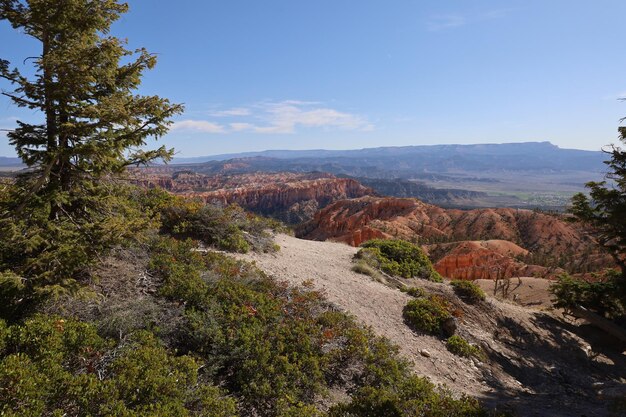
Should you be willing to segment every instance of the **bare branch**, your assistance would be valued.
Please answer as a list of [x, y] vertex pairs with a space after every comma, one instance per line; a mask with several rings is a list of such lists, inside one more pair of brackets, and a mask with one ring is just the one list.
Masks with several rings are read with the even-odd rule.
[[29, 56], [31, 57], [27, 57], [23, 60], [23, 64], [27, 64], [25, 63], [30, 59], [37, 59], [41, 57], [38, 56]]
[[41, 104], [39, 103], [28, 100], [22, 97], [17, 96], [3, 91], [1, 94], [10, 98], [19, 104], [20, 104], [31, 107], [41, 107]]

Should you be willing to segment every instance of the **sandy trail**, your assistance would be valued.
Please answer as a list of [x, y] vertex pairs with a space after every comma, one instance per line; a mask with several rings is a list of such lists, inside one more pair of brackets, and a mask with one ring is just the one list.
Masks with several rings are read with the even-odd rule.
[[[480, 398], [492, 406], [512, 408], [518, 416], [535, 417], [606, 416], [608, 400], [600, 398], [595, 384], [618, 384], [618, 389], [626, 389], [620, 381], [626, 379], [626, 356], [594, 350], [588, 344], [589, 340], [577, 325], [564, 322], [552, 313], [545, 311], [547, 282], [530, 278], [522, 280], [522, 285], [514, 290], [523, 306], [490, 297], [479, 305], [466, 305], [455, 296], [450, 285], [418, 280], [410, 283], [454, 301], [454, 307], [460, 311], [458, 333], [488, 350], [490, 358], [484, 362], [455, 356], [446, 349], [444, 341], [436, 337], [413, 332], [403, 321], [402, 310], [410, 298], [398, 290], [351, 271], [352, 258], [358, 249], [341, 243], [303, 240], [285, 235], [276, 235], [276, 241], [281, 247], [280, 252], [268, 254], [250, 253], [237, 257], [250, 261], [277, 279], [297, 285], [310, 280], [316, 289], [322, 291], [330, 302], [356, 317], [359, 322], [370, 327], [377, 334], [386, 337], [400, 347], [400, 353], [412, 363], [416, 374], [427, 376], [435, 383], [444, 384], [456, 394], [463, 393]], [[493, 284], [481, 281], [488, 294], [493, 294]], [[429, 356], [421, 355], [422, 350], [429, 352]]]
[[[351, 272], [352, 258], [358, 249], [341, 243], [302, 240], [286, 235], [276, 235], [276, 241], [282, 249], [276, 254], [266, 254], [252, 253], [240, 256], [240, 258], [255, 262], [260, 268], [276, 278], [297, 285], [309, 280], [313, 282], [315, 288], [322, 291], [328, 300], [340, 308], [353, 315], [362, 323], [371, 327], [376, 334], [385, 336], [400, 347], [401, 354], [412, 362], [418, 375], [428, 375], [434, 383], [444, 383], [451, 388], [473, 395], [487, 394], [493, 390], [482, 381], [481, 373], [470, 360], [458, 358], [447, 351], [442, 341], [435, 337], [426, 335], [418, 335], [406, 326], [402, 317], [402, 310], [411, 297], [399, 291], [374, 281], [368, 276]], [[431, 358], [420, 355], [420, 350], [425, 350], [432, 354]]]

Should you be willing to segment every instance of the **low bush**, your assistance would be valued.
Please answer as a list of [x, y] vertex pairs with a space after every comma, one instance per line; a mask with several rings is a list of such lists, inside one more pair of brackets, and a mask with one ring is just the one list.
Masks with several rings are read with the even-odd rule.
[[431, 262], [419, 246], [402, 240], [386, 240], [376, 239], [365, 242], [362, 246], [362, 249], [357, 253], [356, 258], [361, 259], [370, 265], [383, 271], [391, 275], [407, 278], [417, 277], [426, 279], [437, 282], [442, 282], [442, 278], [434, 269]]
[[182, 308], [161, 298], [141, 296], [132, 299], [120, 300], [108, 299], [99, 305], [97, 316], [92, 318], [92, 322], [97, 329], [99, 335], [112, 339], [121, 340], [140, 330], [147, 330], [159, 337], [166, 345], [171, 344], [171, 339], [176, 338], [179, 329], [182, 324]]
[[352, 397], [351, 401], [346, 404], [340, 404], [332, 407], [328, 413], [329, 417], [342, 417], [349, 416], [369, 417], [438, 416], [462, 416], [477, 417], [490, 415], [480, 405], [476, 399], [463, 395], [456, 399], [451, 392], [438, 388], [424, 377], [412, 376], [395, 383], [394, 387], [386, 386], [370, 386], [359, 389]]
[[450, 283], [458, 296], [467, 303], [474, 304], [479, 302], [485, 300], [486, 296], [484, 292], [478, 285], [473, 282], [465, 280], [455, 280]]
[[[319, 406], [319, 399], [324, 397], [330, 389], [349, 389], [352, 400], [332, 408], [330, 416], [375, 416], [379, 408], [375, 395], [387, 395], [392, 402], [384, 406], [402, 411], [407, 415], [418, 415], [425, 412], [435, 415], [458, 415], [457, 410], [480, 410], [478, 403], [469, 398], [454, 399], [448, 394], [437, 389], [425, 379], [412, 376], [408, 362], [399, 358], [397, 347], [356, 324], [353, 318], [331, 308], [319, 293], [305, 288], [293, 288], [273, 280], [252, 265], [215, 252], [190, 255], [182, 253], [189, 250], [184, 243], [176, 244], [173, 240], [159, 245], [155, 254], [162, 268], [155, 268], [154, 273], [161, 276], [164, 286], [173, 281], [172, 273], [178, 286], [189, 290], [168, 293], [173, 302], [178, 296], [185, 307], [185, 322], [177, 349], [196, 358], [201, 364], [204, 374], [237, 398], [243, 415], [276, 416], [325, 416]], [[193, 269], [184, 274], [163, 262], [171, 262], [174, 257], [175, 263], [191, 262]], [[371, 411], [361, 406], [365, 401], [370, 401]], [[443, 304], [443, 300], [431, 296], [432, 302]]]
[[415, 298], [424, 297], [426, 296], [426, 291], [421, 288], [412, 286], [413, 287], [401, 287], [400, 290]]
[[84, 282], [90, 268], [97, 264], [113, 248], [130, 244], [143, 240], [143, 231], [155, 227], [155, 222], [131, 196], [135, 189], [112, 181], [103, 181], [99, 185], [82, 191], [76, 191], [71, 208], [66, 205], [66, 210], [76, 210], [72, 215], [65, 213], [52, 220], [51, 204], [43, 200], [31, 199], [30, 204], [18, 209], [17, 204], [24, 189], [13, 185], [0, 187], [0, 271], [9, 271], [23, 278], [24, 300], [34, 303], [51, 295], [72, 292]]
[[181, 241], [173, 238], [159, 238], [152, 244], [152, 256], [148, 268], [150, 274], [160, 279], [161, 284], [158, 290], [159, 295], [163, 296], [170, 300], [183, 301], [191, 306], [196, 306], [202, 303], [204, 294], [208, 291], [208, 284], [201, 276], [201, 272], [205, 265], [205, 259], [202, 253], [194, 250], [197, 245], [194, 241], [190, 240]]
[[13, 320], [22, 316], [30, 303], [29, 296], [24, 283], [25, 280], [19, 276], [11, 272], [0, 272], [0, 319], [9, 320]]
[[472, 345], [463, 338], [457, 335], [453, 335], [447, 339], [446, 344], [447, 349], [452, 353], [456, 355], [468, 358], [472, 357], [483, 358], [483, 353], [480, 347]]
[[[219, 389], [198, 379], [198, 363], [189, 356], [176, 356], [167, 351], [155, 337], [147, 332], [136, 332], [121, 345], [100, 337], [92, 325], [69, 319], [37, 315], [22, 324], [9, 327], [0, 326], [0, 392], [0, 415], [29, 417], [66, 415], [95, 416], [115, 415], [132, 417], [147, 416], [185, 416], [228, 417], [236, 415], [236, 403]], [[199, 404], [210, 404], [212, 408], [202, 408], [202, 414], [196, 412]]]
[[403, 311], [403, 316], [410, 326], [417, 330], [436, 335], [441, 333], [444, 322], [452, 316], [449, 310], [450, 306], [446, 300], [436, 295], [428, 295], [428, 296], [415, 299], [408, 302]]
[[285, 227], [275, 220], [263, 218], [246, 212], [238, 206], [232, 205], [225, 207], [203, 203], [203, 202], [177, 197], [167, 204], [161, 204], [160, 210], [161, 216], [161, 231], [180, 238], [192, 238], [220, 249], [235, 252], [245, 253], [251, 250], [266, 252], [272, 252], [278, 249], [267, 230], [282, 231]]
[[626, 316], [626, 284], [620, 278], [619, 272], [615, 271], [609, 271], [606, 275], [606, 281], [594, 282], [589, 282], [579, 279], [574, 278], [566, 274], [561, 275], [557, 281], [549, 288], [554, 297], [554, 303], [556, 307], [566, 309], [580, 307], [586, 308], [597, 314], [609, 319], [619, 319]]

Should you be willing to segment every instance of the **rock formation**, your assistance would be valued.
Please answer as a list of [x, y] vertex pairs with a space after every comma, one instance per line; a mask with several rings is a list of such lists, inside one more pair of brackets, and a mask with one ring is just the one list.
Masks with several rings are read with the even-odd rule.
[[549, 278], [564, 272], [562, 268], [552, 268], [536, 265], [528, 265], [518, 259], [528, 256], [528, 251], [509, 241], [497, 240], [490, 240], [486, 241], [466, 241], [446, 245], [448, 250], [443, 257], [434, 264], [435, 269], [444, 276], [454, 279], [472, 280], [477, 279], [497, 279], [522, 276]]
[[563, 216], [553, 215], [528, 210], [504, 208], [496, 209], [457, 210], [440, 208], [414, 199], [396, 198], [364, 197], [351, 200], [338, 201], [319, 211], [312, 220], [300, 226], [295, 233], [300, 237], [315, 240], [337, 240], [356, 246], [371, 238], [399, 238], [422, 243], [429, 252], [439, 273], [452, 278], [469, 279], [522, 276], [554, 277], [565, 269], [572, 272], [586, 272], [600, 269], [610, 263], [609, 259], [600, 253], [594, 241], [583, 233], [579, 226], [564, 221]]
[[337, 200], [365, 196], [373, 192], [354, 180], [328, 177], [309, 179], [295, 178], [269, 183], [253, 183], [239, 188], [225, 188], [193, 194], [208, 202], [213, 203], [230, 204], [235, 203], [253, 212], [268, 215], [274, 215], [290, 223], [298, 223], [305, 219], [309, 219], [319, 209]]
[[201, 199], [207, 202], [226, 205], [235, 203], [248, 210], [264, 215], [275, 217], [288, 223], [294, 224], [311, 219], [316, 211], [337, 200], [373, 195], [373, 191], [352, 179], [338, 178], [330, 174], [320, 173], [299, 174], [295, 173], [264, 173], [225, 175], [205, 175], [187, 171], [168, 173], [161, 172], [152, 176], [148, 170], [134, 172], [133, 183], [149, 188], [160, 187], [177, 194]]

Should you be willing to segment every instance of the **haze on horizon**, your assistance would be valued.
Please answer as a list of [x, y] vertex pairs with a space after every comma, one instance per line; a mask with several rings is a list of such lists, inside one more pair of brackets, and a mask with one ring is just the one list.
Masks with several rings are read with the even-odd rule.
[[[173, 7], [154, 6], [158, 2], [130, 0], [130, 12], [114, 25], [113, 34], [129, 38], [130, 47], [145, 47], [159, 56], [159, 64], [146, 75], [141, 94], [155, 94], [186, 104], [186, 113], [177, 118], [169, 134], [158, 142], [174, 147], [184, 157], [276, 149], [355, 149], [383, 146], [549, 141], [560, 147], [593, 150], [617, 141], [618, 120], [626, 114], [626, 104], [617, 100], [626, 95], [626, 56], [619, 53], [626, 31], [620, 19], [626, 12], [626, 1], [610, 0], [594, 3], [583, 1], [422, 1], [399, 0], [394, 2], [331, 0], [298, 3], [289, 0], [208, 2], [181, 0]], [[37, 54], [36, 44], [1, 21], [0, 26], [0, 55], [22, 69], [24, 58]], [[11, 106], [7, 97], [0, 97], [0, 129], [12, 129], [17, 119], [33, 122], [41, 119], [41, 115]], [[15, 155], [4, 134], [0, 131], [0, 155]], [[2, 90], [11, 86], [0, 82]]]

